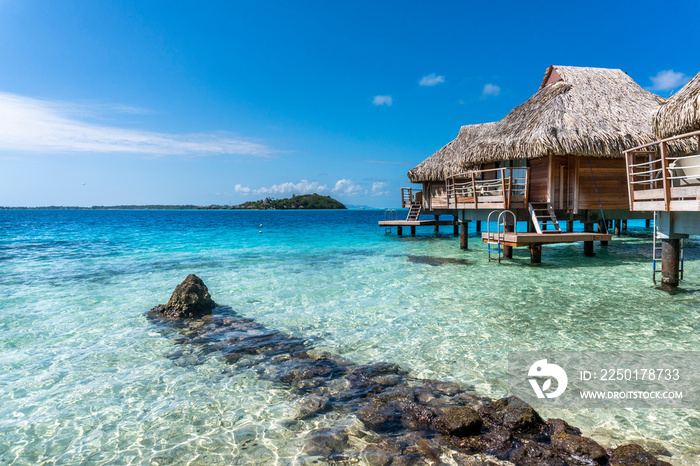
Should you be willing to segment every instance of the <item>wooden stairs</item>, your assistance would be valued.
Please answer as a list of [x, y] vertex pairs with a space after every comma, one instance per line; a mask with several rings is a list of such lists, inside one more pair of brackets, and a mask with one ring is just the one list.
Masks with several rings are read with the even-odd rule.
[[420, 203], [412, 203], [409, 210], [406, 221], [418, 221], [420, 215], [422, 211], [422, 204]]
[[528, 204], [528, 208], [536, 231], [539, 234], [560, 234], [562, 232], [551, 204], [546, 202], [540, 203], [533, 202]]

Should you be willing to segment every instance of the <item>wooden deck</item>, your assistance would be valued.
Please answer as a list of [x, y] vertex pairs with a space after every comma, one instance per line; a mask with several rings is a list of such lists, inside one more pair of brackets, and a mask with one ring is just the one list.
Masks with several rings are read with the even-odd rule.
[[435, 220], [385, 220], [383, 221], [379, 221], [378, 223], [380, 227], [412, 226], [435, 226], [433, 225], [445, 226], [449, 225], [450, 226], [455, 225], [455, 221], [440, 221], [436, 222]]
[[[609, 234], [584, 232], [542, 234], [523, 232], [507, 232], [502, 235], [501, 245], [515, 247], [521, 247], [539, 244], [569, 243], [587, 241], [610, 241], [613, 235]], [[492, 241], [496, 241], [497, 233], [494, 232], [490, 233], [482, 233], [482, 241], [487, 242], [490, 234]]]

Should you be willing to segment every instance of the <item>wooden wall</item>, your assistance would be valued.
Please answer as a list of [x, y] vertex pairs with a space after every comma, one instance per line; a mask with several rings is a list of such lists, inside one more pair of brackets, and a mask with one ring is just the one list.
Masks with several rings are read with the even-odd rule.
[[554, 209], [561, 210], [582, 210], [589, 209], [598, 210], [600, 207], [596, 193], [596, 186], [603, 209], [628, 209], [629, 207], [625, 166], [624, 159], [607, 159], [590, 157], [590, 168], [587, 157], [569, 155], [567, 156], [550, 156], [529, 160], [530, 174], [530, 187], [529, 196], [530, 202], [551, 202]]
[[446, 209], [448, 208], [445, 183], [435, 182], [424, 183], [423, 187], [424, 197], [424, 209], [429, 210], [442, 209]]
[[542, 157], [544, 158], [533, 159], [529, 160], [530, 173], [529, 200], [531, 202], [549, 202], [549, 157]]
[[[625, 163], [624, 159], [604, 159], [590, 157], [590, 168], [586, 157], [578, 157], [578, 210], [600, 208], [596, 191], [596, 186], [603, 209], [629, 209], [629, 205]], [[595, 177], [595, 185], [592, 181]]]

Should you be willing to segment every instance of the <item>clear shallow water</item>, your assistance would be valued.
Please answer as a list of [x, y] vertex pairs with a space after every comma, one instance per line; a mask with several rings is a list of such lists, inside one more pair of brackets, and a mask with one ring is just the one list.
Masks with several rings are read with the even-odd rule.
[[[129, 211], [0, 211], [0, 464], [74, 463], [201, 464], [291, 463], [301, 455], [306, 431], [340, 422], [353, 423], [353, 416], [332, 411], [319, 417], [294, 422], [296, 396], [286, 387], [258, 378], [254, 371], [225, 364], [220, 354], [190, 354], [176, 344], [177, 332], [153, 325], [142, 313], [167, 300], [175, 286], [190, 272], [203, 278], [215, 300], [238, 313], [293, 336], [312, 338], [319, 347], [359, 363], [395, 361], [414, 375], [473, 385], [479, 393], [497, 398], [506, 395], [507, 352], [515, 350], [700, 350], [700, 250], [695, 242], [687, 249], [686, 278], [679, 293], [669, 296], [652, 285], [650, 234], [641, 228], [603, 248], [596, 245], [596, 258], [582, 258], [581, 245], [544, 246], [542, 266], [529, 266], [526, 249], [516, 249], [512, 264], [488, 264], [484, 245], [470, 237], [470, 252], [459, 251], [457, 238], [425, 229], [416, 237], [387, 235], [376, 224], [384, 212], [368, 211], [325, 212]], [[658, 442], [674, 454], [676, 464], [695, 464], [700, 451], [700, 410], [559, 410], [541, 414], [564, 419], [608, 446], [633, 440], [650, 447]], [[471, 264], [432, 265], [420, 256], [465, 259]], [[184, 351], [185, 356], [173, 359], [173, 351]]]

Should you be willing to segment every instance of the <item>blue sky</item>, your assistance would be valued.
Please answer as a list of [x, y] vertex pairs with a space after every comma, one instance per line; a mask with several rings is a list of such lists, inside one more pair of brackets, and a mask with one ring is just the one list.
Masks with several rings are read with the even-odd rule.
[[621, 68], [645, 88], [666, 96], [699, 71], [697, 30], [700, 2], [528, 2], [495, 2], [173, 1], [76, 1], [0, 0], [0, 206], [156, 204], [227, 204], [314, 191], [331, 195], [348, 204], [391, 207], [399, 204], [399, 187], [408, 185], [406, 172], [456, 136], [461, 125], [498, 120], [536, 91], [549, 64]]

